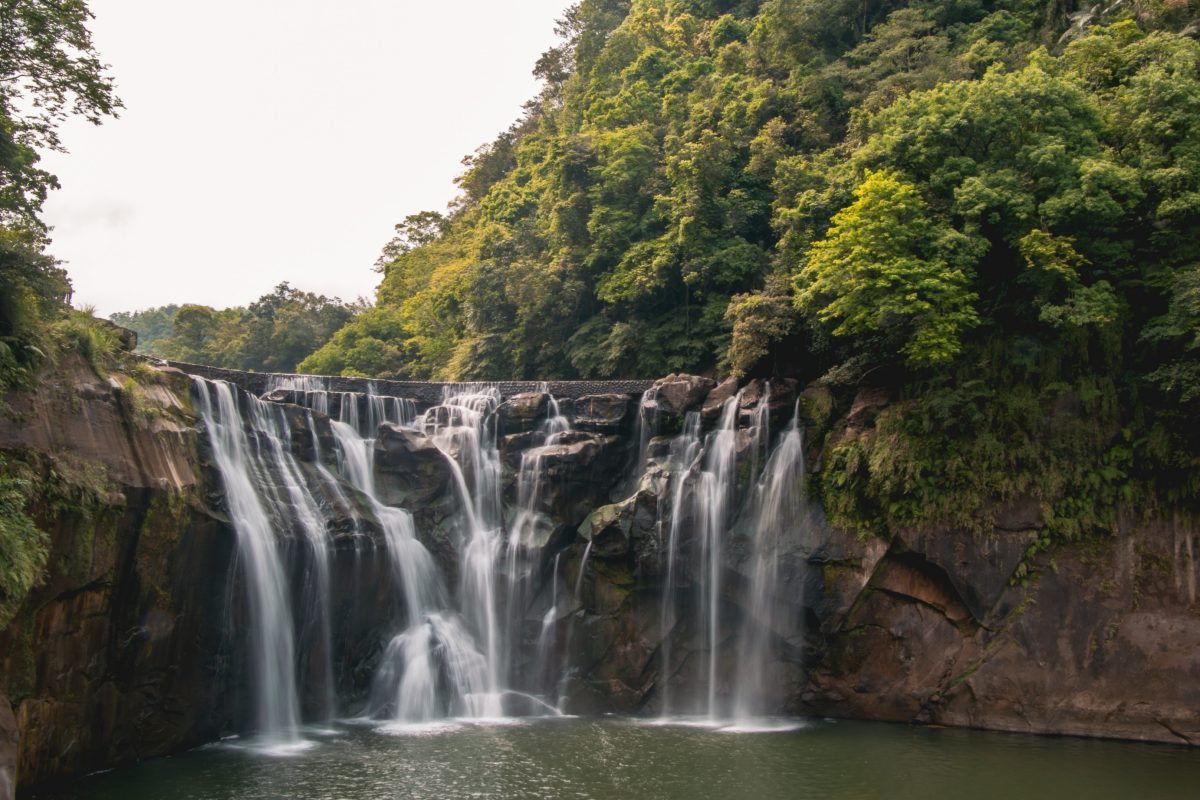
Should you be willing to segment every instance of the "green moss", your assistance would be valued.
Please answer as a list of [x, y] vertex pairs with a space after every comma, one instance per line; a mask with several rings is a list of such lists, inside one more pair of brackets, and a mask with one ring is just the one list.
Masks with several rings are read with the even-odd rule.
[[811, 440], [820, 441], [829, 430], [836, 408], [836, 400], [832, 390], [822, 386], [814, 386], [804, 391], [799, 397], [801, 418], [804, 422], [806, 434]]
[[873, 426], [835, 444], [826, 455], [819, 490], [832, 522], [869, 535], [884, 535], [901, 528], [934, 526], [985, 535], [994, 529], [996, 511], [1008, 502], [1030, 498], [1041, 504], [1046, 520], [1045, 530], [1031, 541], [1024, 566], [1013, 579], [1024, 580], [1035, 557], [1056, 543], [1114, 530], [1119, 509], [1148, 490], [1132, 472], [1131, 430], [1118, 426], [1113, 386], [1088, 376], [1074, 383], [1020, 384], [994, 391], [982, 380], [920, 390], [881, 411]]
[[0, 631], [9, 624], [30, 591], [42, 578], [48, 558], [49, 536], [37, 526], [26, 511], [34, 491], [31, 470], [26, 465], [0, 457]]

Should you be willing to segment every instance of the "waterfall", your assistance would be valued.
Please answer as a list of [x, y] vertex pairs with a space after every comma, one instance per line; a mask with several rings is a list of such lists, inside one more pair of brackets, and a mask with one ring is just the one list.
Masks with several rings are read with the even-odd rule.
[[[257, 731], [267, 743], [292, 744], [300, 742], [294, 630], [288, 579], [275, 532], [286, 528], [274, 515], [282, 511], [281, 499], [274, 487], [275, 481], [287, 481], [291, 474], [280, 468], [285, 458], [281, 440], [281, 410], [240, 392], [236, 395], [229, 383], [193, 378], [199, 404], [198, 415], [207, 432], [216, 465], [224, 486], [229, 515], [237, 537], [239, 561], [244, 577], [248, 611], [248, 629]], [[244, 417], [238, 403], [239, 395], [247, 409]]]
[[[660, 713], [664, 719], [681, 710], [672, 692], [672, 637], [669, 632], [678, 613], [678, 597], [681, 587], [681, 557], [685, 552], [685, 539], [690, 537], [695, 544], [692, 554], [693, 584], [696, 588], [696, 618], [701, 624], [706, 655], [702, 682], [703, 697], [694, 698], [688, 708], [699, 711], [709, 722], [715, 723], [725, 716], [718, 693], [720, 681], [718, 673], [722, 642], [737, 631], [726, 631], [721, 612], [725, 553], [729, 533], [737, 516], [737, 493], [739, 438], [738, 424], [742, 392], [724, 401], [716, 426], [701, 443], [699, 414], [692, 412], [685, 416], [683, 432], [672, 441], [670, 459], [670, 522], [665, 550], [666, 558], [659, 622], [663, 635], [661, 648]], [[770, 447], [769, 418], [770, 388], [768, 384], [750, 417], [751, 426], [748, 452], [750, 476], [757, 476], [763, 453]], [[765, 506], [759, 514], [763, 526], [779, 520], [780, 511], [771, 519]], [[759, 587], [757, 581], [753, 592], [765, 591], [770, 598], [775, 586]], [[763, 469], [764, 482], [769, 477], [772, 455]], [[741, 692], [742, 676], [739, 671], [737, 682]], [[764, 555], [773, 570], [775, 561]]]
[[295, 375], [278, 375], [271, 378], [268, 391], [279, 390], [293, 392], [298, 404], [351, 426], [364, 438], [373, 439], [383, 421], [399, 425], [411, 425], [416, 418], [416, 408], [412, 399], [386, 396], [379, 393], [377, 382], [369, 380], [367, 393], [338, 391], [330, 389], [330, 380], [324, 377]]
[[460, 545], [460, 603], [470, 631], [483, 647], [486, 691], [471, 693], [467, 715], [484, 718], [500, 717], [503, 713], [501, 699], [503, 646], [497, 604], [498, 569], [502, 538], [500, 507], [500, 462], [497, 448], [494, 414], [502, 398], [497, 388], [468, 385], [459, 387], [446, 387], [441, 405], [428, 409], [422, 421], [423, 429], [447, 458], [463, 508], [467, 531]]
[[561, 414], [558, 401], [548, 393], [548, 414], [535, 433], [535, 445], [522, 452], [518, 475], [517, 512], [511, 528], [508, 543], [508, 550], [513, 553], [520, 548], [536, 548], [544, 545], [551, 521], [542, 513], [543, 489], [543, 457], [571, 428], [569, 420]]
[[740, 393], [725, 402], [718, 426], [707, 438], [704, 469], [699, 475], [695, 491], [696, 519], [700, 532], [701, 549], [700, 584], [699, 598], [701, 616], [706, 619], [707, 677], [707, 699], [706, 714], [711, 719], [718, 718], [717, 695], [717, 667], [721, 638], [720, 601], [723, 547], [734, 499], [736, 470], [738, 404], [741, 397]]
[[750, 597], [740, 645], [738, 649], [738, 683], [734, 701], [734, 719], [742, 723], [776, 710], [768, 705], [770, 698], [777, 693], [771, 691], [767, 673], [771, 652], [771, 638], [779, 630], [787, 612], [786, 608], [781, 609], [777, 598], [782, 541], [789, 532], [805, 525], [809, 517], [805, 506], [803, 436], [799, 423], [799, 406], [798, 402], [793, 418], [767, 461], [762, 474], [753, 490], [748, 511], [748, 534], [751, 538]]
[[637, 459], [633, 473], [631, 487], [635, 491], [646, 469], [649, 441], [656, 434], [658, 419], [658, 409], [656, 401], [658, 391], [657, 387], [651, 387], [644, 392], [639, 400], [637, 419], [637, 432], [638, 448]]
[[[207, 432], [237, 539], [247, 610], [246, 630], [257, 731], [268, 743], [300, 743], [300, 686], [324, 695], [308, 712], [330, 719], [336, 712], [331, 594], [333, 542], [327, 519], [354, 516], [355, 565], [361, 555], [358, 543], [379, 541], [395, 606], [366, 702], [369, 715], [395, 724], [423, 723], [452, 716], [490, 720], [514, 712], [513, 700], [552, 711], [565, 701], [569, 678], [584, 677], [573, 664], [572, 644], [586, 618], [582, 588], [595, 543], [588, 539], [576, 570], [568, 567], [555, 534], [563, 523], [552, 504], [550, 469], [564, 445], [580, 438], [544, 383], [546, 413], [525, 441], [515, 476], [515, 505], [504, 509], [497, 423], [502, 396], [497, 386], [474, 384], [445, 386], [440, 403], [419, 414], [412, 400], [381, 395], [373, 382], [366, 392], [335, 391], [331, 379], [287, 375], [273, 379], [265, 401], [223, 383], [195, 379], [198, 414]], [[783, 538], [803, 532], [806, 519], [802, 434], [796, 417], [772, 442], [769, 384], [752, 412], [742, 409], [743, 392], [725, 400], [706, 435], [699, 412], [688, 412], [658, 469], [663, 471], [654, 525], [661, 555], [659, 698], [662, 716], [698, 713], [708, 720], [750, 720], [771, 712], [773, 651], [792, 618], [779, 603]], [[379, 427], [385, 422], [422, 433], [437, 447], [449, 473], [458, 582], [450, 584], [419, 536], [412, 512], [383, 503], [374, 464]], [[650, 440], [658, 428], [656, 392], [643, 393], [636, 424], [637, 461], [630, 464], [633, 492], [648, 472]], [[745, 540], [743, 617], [732, 625], [725, 565]], [[672, 658], [689, 633], [694, 642], [684, 671]], [[736, 686], [723, 687], [721, 665], [737, 663]], [[682, 697], [679, 675], [693, 678], [692, 691]]]
[[[666, 563], [660, 607], [660, 628], [662, 632], [661, 657], [661, 715], [665, 718], [672, 713], [670, 682], [672, 669], [671, 660], [671, 641], [670, 630], [676, 617], [676, 595], [678, 588], [678, 564], [683, 518], [683, 502], [688, 477], [697, 461], [701, 452], [700, 417], [699, 412], [690, 412], [686, 415], [682, 433], [671, 442], [669, 461], [669, 506], [666, 510], [670, 520], [668, 540], [666, 546]], [[662, 513], [660, 502], [660, 518]]]
[[[485, 665], [469, 634], [453, 614], [441, 574], [431, 555], [416, 537], [415, 524], [409, 511], [385, 505], [376, 497], [373, 470], [374, 439], [361, 438], [353, 415], [342, 413], [343, 420], [330, 422], [339, 449], [341, 468], [350, 484], [366, 496], [385, 537], [394, 584], [400, 588], [404, 603], [404, 629], [390, 640], [372, 685], [371, 711], [377, 716], [386, 714], [399, 723], [419, 723], [454, 714], [478, 716], [477, 700], [490, 692]], [[389, 421], [386, 406], [369, 402], [368, 407], [380, 409], [369, 422], [376, 425]]]
[[[399, 590], [403, 605], [401, 630], [388, 641], [371, 688], [370, 713], [404, 724], [420, 723], [452, 715], [480, 717], [498, 715], [496, 680], [490, 662], [479, 653], [470, 632], [456, 615], [440, 571], [429, 552], [418, 540], [412, 515], [407, 510], [389, 506], [378, 500], [374, 475], [374, 444], [381, 423], [412, 426], [417, 420], [412, 400], [378, 395], [376, 384], [370, 382], [367, 393], [332, 391], [327, 379], [290, 375], [272, 383], [272, 389], [290, 390], [312, 411], [337, 414], [329, 423], [336, 443], [339, 468], [347, 483], [363, 494], [383, 534], [394, 584]], [[484, 505], [473, 500], [466, 504], [469, 519], [476, 520], [485, 512]], [[444, 432], [438, 446], [457, 440], [460, 432]], [[463, 498], [470, 495], [459, 471]], [[473, 455], [473, 464], [486, 460]]]
[[550, 581], [551, 589], [551, 598], [549, 607], [543, 616], [537, 643], [534, 678], [538, 686], [548, 685], [555, 677], [554, 650], [556, 643], [556, 631], [559, 611], [558, 604], [559, 566], [561, 553], [557, 553], [554, 559]]
[[[547, 397], [547, 415], [534, 433], [534, 445], [522, 452], [518, 473], [516, 510], [505, 545], [505, 575], [507, 582], [504, 607], [505, 626], [503, 662], [505, 683], [511, 687], [516, 686], [520, 630], [524, 610], [530, 601], [541, 562], [542, 548], [547, 545], [554, 530], [554, 521], [543, 512], [545, 477], [545, 457], [571, 429], [570, 421], [562, 414], [557, 400], [548, 390], [548, 385], [543, 382], [538, 389]], [[543, 688], [542, 677], [535, 669], [521, 688], [536, 692]]]

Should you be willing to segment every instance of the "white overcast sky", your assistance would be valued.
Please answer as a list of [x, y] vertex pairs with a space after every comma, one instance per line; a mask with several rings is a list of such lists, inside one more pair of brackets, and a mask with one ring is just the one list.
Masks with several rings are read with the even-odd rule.
[[442, 210], [454, 195], [460, 159], [510, 125], [539, 87], [530, 73], [538, 55], [554, 43], [553, 25], [571, 0], [209, 0], [200, 4], [151, 0], [91, 0], [93, 39], [116, 81], [125, 110], [98, 128], [72, 120], [62, 131], [69, 154], [47, 154], [43, 162], [63, 183], [46, 204], [45, 218], [53, 227], [51, 252], [64, 261], [75, 285], [75, 305], [93, 304], [101, 314], [178, 302], [196, 302], [221, 307], [249, 303], [281, 282], [348, 300], [372, 293], [379, 278], [371, 266], [397, 221], [424, 209]]

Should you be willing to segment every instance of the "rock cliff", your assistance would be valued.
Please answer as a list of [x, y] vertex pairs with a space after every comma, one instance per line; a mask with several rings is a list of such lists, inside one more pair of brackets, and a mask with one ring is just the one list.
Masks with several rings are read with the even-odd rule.
[[[1130, 512], [1118, 535], [1026, 555], [1043, 523], [1036, 509], [1017, 504], [997, 512], [995, 530], [985, 535], [938, 529], [893, 532], [889, 538], [863, 539], [831, 527], [816, 508], [784, 532], [768, 667], [781, 712], [1200, 744], [1200, 527], [1185, 516], [1146, 520]], [[34, 468], [42, 488], [31, 511], [52, 542], [49, 571], [0, 635], [0, 799], [16, 779], [28, 786], [184, 749], [247, 726], [245, 648], [234, 634], [244, 617], [232, 531], [207, 443], [197, 429], [190, 378], [172, 367], [104, 377], [73, 361], [34, 391], [8, 395], [0, 451]], [[672, 438], [692, 410], [710, 427], [738, 384], [673, 375], [651, 388], [639, 409], [643, 385], [579, 387], [560, 404], [575, 429], [538, 452], [544, 486], [536, 510], [550, 522], [531, 543], [539, 582], [523, 607], [511, 609], [522, 649], [533, 653], [553, 596], [578, 598], [550, 617], [566, 707], [579, 712], [658, 713], [665, 677], [679, 695], [700, 685], [705, 646], [694, 604], [698, 578], [684, 566], [672, 587], [681, 599], [664, 615], [664, 546], [679, 469], [670, 456]], [[323, 523], [332, 535], [332, 655], [326, 660], [315, 637], [300, 634], [301, 699], [308, 717], [321, 713], [325, 669], [331, 669], [341, 711], [361, 710], [382, 650], [383, 626], [401, 602], [389, 585], [379, 526], [361, 495], [345, 485], [322, 500]], [[419, 536], [455, 585], [459, 503], [446, 461], [419, 430], [384, 425], [377, 440], [374, 467], [380, 498], [412, 510]], [[749, 530], [734, 528], [722, 553], [720, 613], [730, 636], [718, 644], [717, 695], [736, 694], [739, 620], [749, 613]], [[505, 507], [517, 504], [517, 476], [549, 400], [537, 387], [521, 384], [496, 411]], [[287, 410], [295, 455], [304, 471], [337, 471], [329, 417], [294, 404], [287, 392], [271, 397]], [[796, 405], [797, 387], [777, 380], [766, 411], [770, 431], [781, 431]], [[747, 429], [764, 386], [742, 386], [738, 452], [750, 453]], [[843, 413], [842, 425], [871, 425], [870, 392]], [[298, 576], [310, 568], [302, 549], [293, 548], [288, 567]]]

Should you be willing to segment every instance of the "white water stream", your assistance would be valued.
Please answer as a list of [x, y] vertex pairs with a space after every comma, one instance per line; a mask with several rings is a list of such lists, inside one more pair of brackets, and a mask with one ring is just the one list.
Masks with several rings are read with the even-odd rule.
[[[366, 392], [332, 392], [326, 380], [296, 377], [272, 385], [309, 409], [305, 423], [296, 423], [281, 404], [261, 401], [222, 382], [195, 381], [199, 414], [209, 437], [235, 531], [246, 601], [248, 649], [258, 735], [271, 744], [301, 743], [300, 685], [321, 684], [325, 705], [317, 714], [327, 720], [339, 711], [334, 691], [334, 627], [330, 605], [333, 540], [328, 529], [331, 505], [355, 520], [354, 552], [371, 539], [354, 507], [370, 512], [385, 547], [397, 604], [393, 632], [383, 643], [367, 706], [369, 715], [407, 726], [452, 717], [495, 719], [519, 709], [551, 710], [562, 702], [574, 627], [583, 617], [583, 584], [594, 545], [589, 539], [575, 575], [560, 571], [559, 527], [546, 492], [550, 459], [575, 436], [555, 397], [547, 396], [546, 415], [528, 436], [516, 476], [515, 501], [505, 522], [497, 431], [498, 388], [484, 385], [448, 386], [440, 403], [419, 414], [412, 401]], [[794, 420], [771, 448], [768, 389], [750, 415], [748, 430], [739, 431], [741, 392], [725, 402], [712, 430], [703, 435], [700, 414], [689, 412], [661, 467], [670, 478], [658, 506], [663, 555], [659, 696], [662, 715], [697, 714], [714, 723], [732, 718], [744, 722], [770, 712], [772, 647], [781, 628], [778, 596], [780, 541], [804, 516], [802, 434]], [[426, 435], [444, 456], [459, 513], [455, 543], [459, 582], [451, 592], [436, 561], [420, 540], [411, 511], [382, 503], [376, 489], [375, 438], [383, 422]], [[727, 548], [735, 528], [747, 535], [749, 592], [745, 621], [732, 621], [726, 609]], [[650, 390], [639, 407], [636, 453], [623, 486], [637, 487], [649, 464], [650, 441], [660, 421], [647, 412], [655, 393]], [[675, 689], [678, 620], [694, 619], [692, 678], [687, 692]], [[329, 423], [339, 475], [324, 465], [317, 420], [332, 413]], [[731, 641], [737, 649], [735, 685], [724, 682], [721, 655]], [[739, 507], [738, 473], [750, 479], [747, 501]], [[317, 454], [310, 465], [296, 459], [303, 444]], [[559, 582], [571, 580], [570, 601], [560, 600]], [[305, 428], [312, 442], [292, 442], [293, 431]], [[559, 625], [569, 617], [564, 647], [558, 647]], [[296, 546], [309, 554], [296, 569]]]

